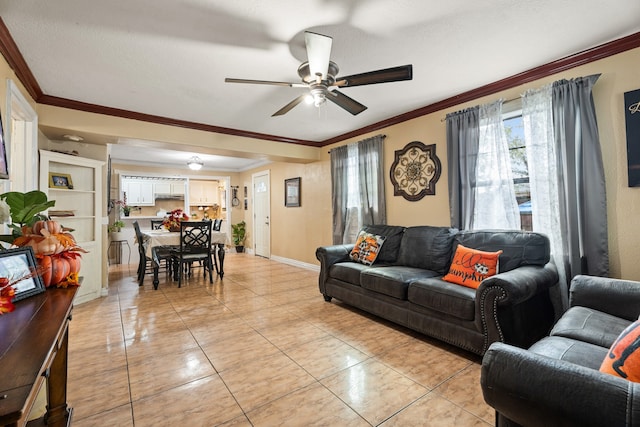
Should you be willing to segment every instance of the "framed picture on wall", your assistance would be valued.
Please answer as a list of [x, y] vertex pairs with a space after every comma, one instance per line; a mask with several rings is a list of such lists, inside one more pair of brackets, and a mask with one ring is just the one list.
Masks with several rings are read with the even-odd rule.
[[300, 199], [301, 181], [300, 177], [285, 179], [285, 207], [300, 207], [301, 205]]
[[624, 93], [626, 134], [627, 144], [628, 178], [628, 187], [640, 187], [640, 89], [635, 90]]
[[8, 179], [9, 177], [8, 165], [6, 151], [3, 126], [2, 123], [1, 113], [0, 116], [0, 179]]

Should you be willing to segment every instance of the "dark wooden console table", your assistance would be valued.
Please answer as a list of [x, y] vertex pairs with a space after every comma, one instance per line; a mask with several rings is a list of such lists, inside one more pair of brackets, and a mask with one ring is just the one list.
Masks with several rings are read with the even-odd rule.
[[[72, 303], [78, 287], [72, 287], [65, 289], [49, 289], [45, 292], [18, 302], [15, 311], [0, 316], [0, 426], [70, 426], [72, 410], [66, 404], [67, 376], [68, 326], [71, 317]], [[44, 417], [27, 423], [27, 419], [40, 389], [47, 382], [47, 411]]]

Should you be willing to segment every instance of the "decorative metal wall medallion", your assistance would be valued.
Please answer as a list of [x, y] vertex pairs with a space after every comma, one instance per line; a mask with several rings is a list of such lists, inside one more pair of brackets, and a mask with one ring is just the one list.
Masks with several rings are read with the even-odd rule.
[[418, 141], [413, 141], [406, 145], [403, 149], [395, 151], [395, 157], [390, 172], [390, 177], [394, 187], [394, 196], [401, 196], [410, 201], [417, 201], [422, 199], [426, 195], [435, 195], [435, 185], [439, 178], [441, 173], [441, 164], [439, 159], [436, 155], [436, 145], [432, 144], [428, 146]]

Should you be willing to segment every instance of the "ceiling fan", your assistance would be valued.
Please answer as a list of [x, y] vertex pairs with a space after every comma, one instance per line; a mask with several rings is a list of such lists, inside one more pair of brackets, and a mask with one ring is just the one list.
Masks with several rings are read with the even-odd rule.
[[412, 64], [373, 71], [341, 77], [336, 77], [339, 70], [337, 64], [330, 60], [332, 37], [310, 32], [305, 32], [305, 42], [308, 61], [302, 63], [298, 69], [298, 73], [303, 83], [294, 83], [273, 81], [226, 78], [225, 83], [244, 83], [283, 86], [301, 88], [308, 88], [311, 92], [299, 96], [277, 111], [271, 117], [283, 115], [305, 100], [319, 108], [327, 99], [354, 115], [358, 114], [367, 109], [367, 107], [351, 98], [332, 88], [343, 88], [373, 84], [408, 80], [412, 80]]

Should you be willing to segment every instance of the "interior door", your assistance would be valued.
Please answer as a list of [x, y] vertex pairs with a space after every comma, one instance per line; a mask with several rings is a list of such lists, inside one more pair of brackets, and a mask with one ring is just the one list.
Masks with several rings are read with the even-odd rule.
[[253, 196], [254, 200], [253, 204], [254, 214], [254, 241], [255, 255], [270, 258], [270, 178], [269, 171], [265, 171], [252, 175], [253, 185]]

